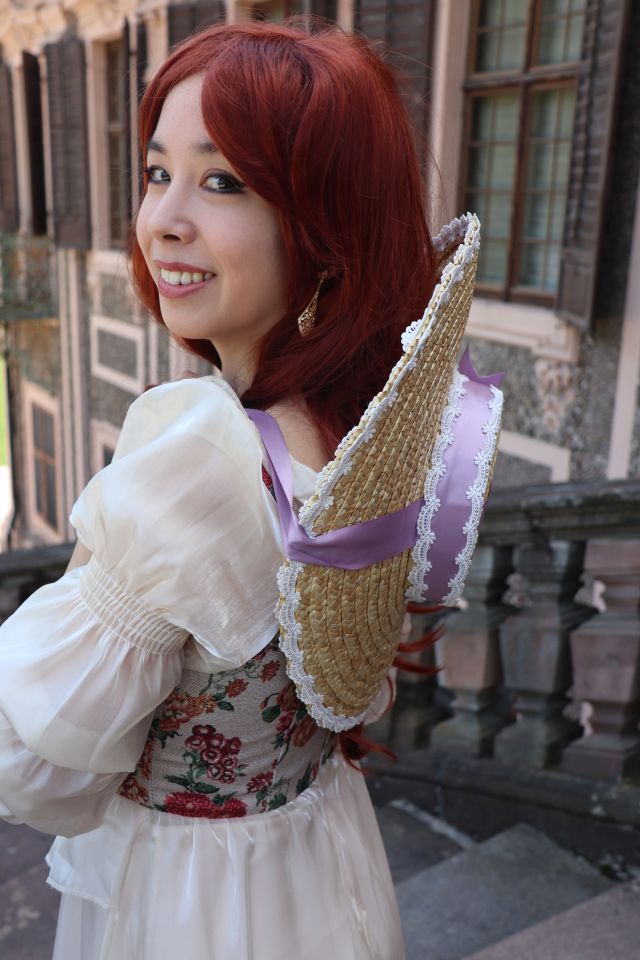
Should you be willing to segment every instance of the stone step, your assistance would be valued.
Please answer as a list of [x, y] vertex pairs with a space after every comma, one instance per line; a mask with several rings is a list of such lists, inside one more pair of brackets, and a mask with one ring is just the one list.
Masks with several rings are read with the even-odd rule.
[[406, 800], [396, 799], [385, 806], [374, 808], [388, 858], [393, 880], [396, 885], [431, 866], [449, 858], [475, 844], [471, 838]]
[[557, 915], [470, 956], [465, 960], [604, 960], [636, 960], [640, 954], [640, 882], [635, 880], [616, 887]]
[[[614, 884], [584, 859], [560, 847], [542, 833], [525, 824], [519, 824], [399, 883], [396, 888], [407, 949], [407, 960], [464, 960], [474, 953], [612, 888]], [[557, 960], [551, 954], [544, 960]]]

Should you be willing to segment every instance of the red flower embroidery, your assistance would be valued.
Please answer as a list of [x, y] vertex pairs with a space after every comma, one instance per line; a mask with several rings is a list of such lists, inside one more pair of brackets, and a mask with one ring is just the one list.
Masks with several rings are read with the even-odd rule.
[[177, 731], [184, 724], [191, 720], [203, 711], [204, 703], [204, 697], [193, 697], [186, 693], [179, 691], [174, 691], [166, 701], [164, 710], [159, 722], [159, 730], [164, 731]]
[[271, 491], [273, 488], [272, 479], [267, 471], [263, 465], [262, 467], [262, 479], [266, 487]]
[[247, 782], [247, 792], [257, 792], [262, 789], [269, 786], [273, 780], [273, 771], [268, 771], [256, 775]]
[[248, 681], [241, 678], [236, 678], [227, 685], [226, 690], [226, 695], [230, 698], [240, 695], [248, 686]]
[[169, 794], [165, 797], [164, 807], [167, 812], [192, 817], [203, 817], [212, 818], [218, 816], [217, 812], [220, 808], [206, 797], [198, 793], [185, 792]]
[[136, 779], [134, 773], [130, 773], [119, 788], [118, 793], [122, 796], [128, 799], [145, 805], [149, 805], [149, 795], [147, 789], [140, 785]]
[[290, 682], [280, 691], [277, 697], [277, 703], [283, 712], [291, 711], [295, 712], [301, 704], [296, 694], [294, 682]]
[[218, 819], [228, 817], [244, 817], [247, 813], [247, 805], [238, 798], [230, 798], [221, 804], [217, 804], [201, 794], [193, 792], [178, 792], [166, 796], [164, 807], [166, 812], [172, 813], [189, 817], [203, 817], [213, 819]]
[[216, 807], [216, 817], [242, 817], [247, 815], [247, 806], [240, 798], [230, 798], [223, 804]]
[[156, 737], [153, 730], [151, 729], [142, 754], [138, 763], [138, 768], [142, 776], [147, 780], [151, 780], [152, 770], [152, 761], [154, 749], [156, 741]]
[[293, 721], [294, 714], [290, 712], [281, 715], [278, 719], [276, 725], [276, 729], [280, 732], [288, 729], [291, 725]]
[[261, 682], [268, 682], [276, 676], [280, 668], [278, 661], [268, 661], [263, 667], [261, 673]]
[[298, 747], [302, 747], [307, 744], [317, 730], [317, 726], [313, 718], [308, 715], [306, 715], [294, 731], [292, 737], [293, 744]]

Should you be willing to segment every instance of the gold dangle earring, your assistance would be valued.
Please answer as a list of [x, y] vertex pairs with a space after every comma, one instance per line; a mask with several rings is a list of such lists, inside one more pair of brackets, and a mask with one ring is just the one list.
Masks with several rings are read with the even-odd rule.
[[328, 277], [328, 270], [323, 270], [320, 276], [317, 288], [312, 299], [305, 309], [298, 318], [298, 325], [301, 336], [306, 336], [313, 328], [315, 323], [317, 303], [322, 282]]

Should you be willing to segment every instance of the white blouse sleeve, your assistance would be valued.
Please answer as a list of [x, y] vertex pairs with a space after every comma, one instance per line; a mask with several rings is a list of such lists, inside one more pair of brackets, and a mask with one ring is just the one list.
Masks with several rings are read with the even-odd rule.
[[112, 463], [94, 476], [76, 502], [70, 518], [82, 542], [93, 552], [89, 562], [36, 591], [0, 627], [0, 815], [19, 818], [35, 781], [53, 786], [52, 800], [71, 803], [83, 779], [62, 783], [63, 775], [41, 765], [41, 760], [65, 770], [99, 775], [86, 781], [85, 790], [102, 792], [114, 789], [140, 757], [154, 710], [176, 686], [182, 671], [184, 643], [191, 634], [224, 669], [243, 664], [275, 635], [276, 572], [283, 559], [277, 519], [265, 500], [269, 495], [261, 479], [261, 451], [255, 428], [234, 398], [211, 379], [201, 378], [160, 385], [139, 396], [129, 408]]

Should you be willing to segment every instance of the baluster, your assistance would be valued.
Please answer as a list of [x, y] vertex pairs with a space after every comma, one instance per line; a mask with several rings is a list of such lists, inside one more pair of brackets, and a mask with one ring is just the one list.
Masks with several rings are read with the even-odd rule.
[[454, 750], [474, 756], [492, 755], [495, 735], [508, 720], [501, 696], [502, 670], [499, 646], [499, 625], [513, 608], [501, 602], [512, 568], [512, 548], [481, 546], [476, 549], [464, 592], [465, 606], [449, 618], [446, 632], [439, 644], [445, 669], [447, 687], [454, 692], [453, 717], [442, 722], [432, 731], [431, 747], [444, 751]]
[[[375, 723], [367, 726], [366, 732], [371, 738], [385, 743], [399, 755], [403, 751], [423, 746], [428, 743], [432, 727], [448, 713], [449, 696], [439, 687], [437, 674], [429, 675], [413, 673], [399, 669], [397, 675], [396, 700], [390, 712]], [[437, 623], [442, 614], [411, 613], [411, 628], [409, 634], [402, 641], [411, 643], [416, 642]], [[437, 667], [434, 646], [418, 652], [400, 654], [402, 659], [423, 666]]]
[[568, 772], [598, 778], [621, 778], [640, 775], [640, 624], [639, 619], [640, 597], [640, 541], [608, 540], [593, 540], [587, 546], [585, 569], [596, 588], [593, 601], [602, 611], [572, 633], [571, 642], [574, 666], [574, 696], [590, 708], [585, 736], [565, 749], [561, 767]]
[[500, 627], [500, 643], [505, 683], [515, 695], [516, 722], [504, 728], [495, 740], [494, 755], [505, 763], [546, 767], [558, 762], [565, 746], [581, 734], [580, 724], [564, 716], [563, 712], [569, 700], [566, 694], [572, 682], [571, 657], [568, 635], [592, 610], [572, 601], [578, 589], [584, 549], [583, 542], [541, 541], [517, 546], [513, 557], [516, 575], [505, 599], [521, 609], [517, 614], [509, 616]]

